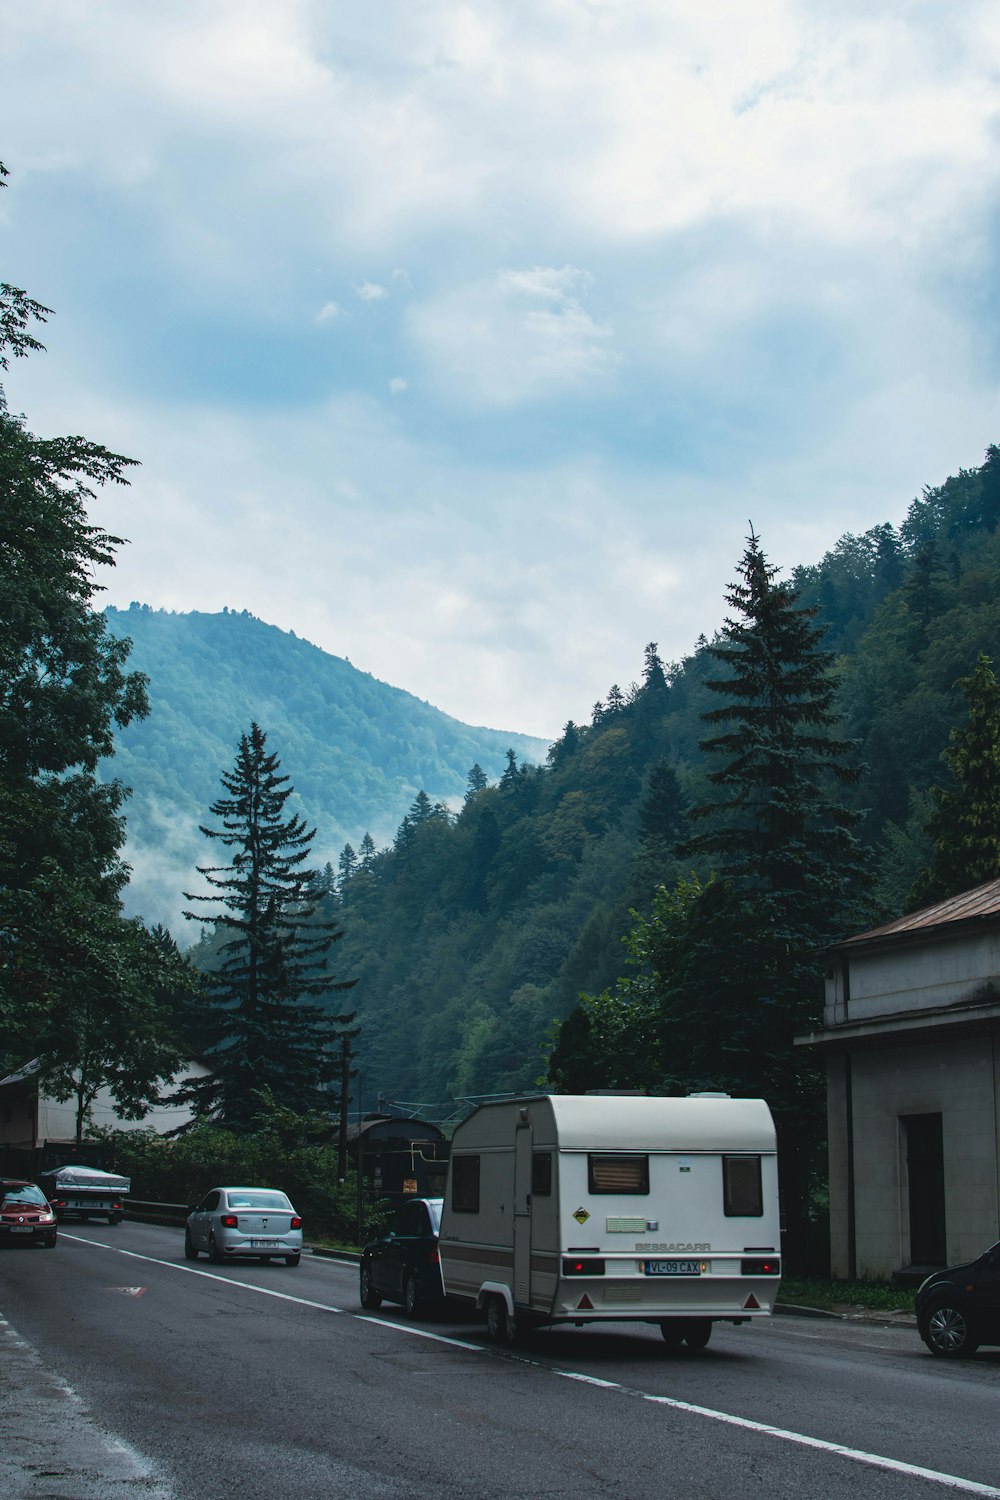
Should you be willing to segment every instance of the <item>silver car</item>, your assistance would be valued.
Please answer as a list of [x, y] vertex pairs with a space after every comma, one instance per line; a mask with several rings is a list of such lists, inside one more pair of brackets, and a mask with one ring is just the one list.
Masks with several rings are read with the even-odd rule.
[[249, 1187], [213, 1188], [191, 1212], [186, 1220], [185, 1257], [194, 1261], [203, 1250], [215, 1264], [248, 1256], [263, 1261], [282, 1256], [288, 1266], [298, 1266], [302, 1248], [302, 1221], [287, 1196], [278, 1190]]

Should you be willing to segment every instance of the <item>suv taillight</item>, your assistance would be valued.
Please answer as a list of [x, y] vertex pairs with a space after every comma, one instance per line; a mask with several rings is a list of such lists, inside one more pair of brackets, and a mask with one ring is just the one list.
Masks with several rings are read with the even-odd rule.
[[222, 1227], [234, 1229], [238, 1227], [238, 1218], [236, 1215], [228, 1214], [222, 1216], [220, 1222]]

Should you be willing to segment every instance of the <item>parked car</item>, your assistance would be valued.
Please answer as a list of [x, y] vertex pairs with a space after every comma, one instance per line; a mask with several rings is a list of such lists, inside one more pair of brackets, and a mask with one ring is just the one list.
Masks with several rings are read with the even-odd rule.
[[369, 1310], [377, 1309], [384, 1299], [402, 1303], [408, 1316], [414, 1316], [422, 1309], [444, 1301], [438, 1242], [443, 1198], [411, 1199], [393, 1217], [380, 1237], [363, 1247], [360, 1269], [360, 1299], [363, 1307]]
[[18, 1179], [0, 1178], [0, 1243], [40, 1243], [47, 1248], [54, 1248], [57, 1242], [57, 1220], [56, 1215], [41, 1189], [35, 1184]]
[[915, 1307], [919, 1334], [932, 1354], [943, 1359], [971, 1356], [981, 1344], [1000, 1345], [1000, 1243], [993, 1246], [976, 1260], [935, 1272], [922, 1283], [916, 1294]]
[[222, 1187], [212, 1189], [190, 1213], [186, 1221], [185, 1257], [194, 1261], [203, 1250], [215, 1264], [248, 1256], [263, 1262], [282, 1257], [288, 1266], [299, 1265], [302, 1247], [302, 1220], [285, 1194], [277, 1190], [252, 1187]]

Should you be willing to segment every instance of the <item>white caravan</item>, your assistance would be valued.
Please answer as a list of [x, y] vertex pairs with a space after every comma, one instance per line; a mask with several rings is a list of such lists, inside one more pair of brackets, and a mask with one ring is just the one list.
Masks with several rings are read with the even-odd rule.
[[445, 1292], [485, 1310], [490, 1337], [513, 1340], [527, 1325], [629, 1320], [659, 1323], [666, 1343], [705, 1347], [715, 1319], [738, 1323], [770, 1315], [780, 1286], [779, 1221], [775, 1129], [765, 1101], [710, 1095], [670, 1098], [545, 1095], [488, 1104], [477, 1109], [455, 1132], [440, 1231], [440, 1256]]

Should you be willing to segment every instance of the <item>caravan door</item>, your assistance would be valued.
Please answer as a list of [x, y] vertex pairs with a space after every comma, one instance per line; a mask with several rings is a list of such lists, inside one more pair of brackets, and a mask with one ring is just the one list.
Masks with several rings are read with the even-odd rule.
[[513, 1299], [516, 1306], [529, 1306], [531, 1298], [531, 1201], [533, 1146], [533, 1133], [530, 1124], [517, 1126], [515, 1134], [515, 1161], [513, 1243], [514, 1271]]

